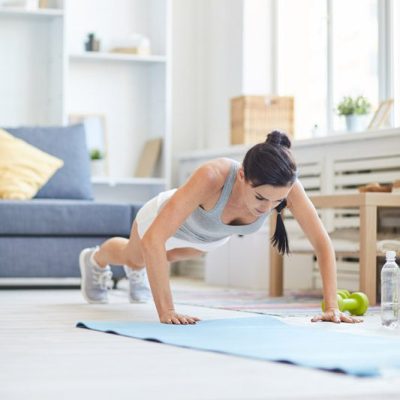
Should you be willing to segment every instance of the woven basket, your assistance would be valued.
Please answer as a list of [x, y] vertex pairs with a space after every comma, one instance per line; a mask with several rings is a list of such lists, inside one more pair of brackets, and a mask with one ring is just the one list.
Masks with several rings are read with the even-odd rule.
[[293, 138], [294, 126], [294, 97], [268, 96], [241, 96], [231, 99], [231, 144], [253, 144], [265, 141], [266, 135], [273, 130], [278, 130], [286, 133]]

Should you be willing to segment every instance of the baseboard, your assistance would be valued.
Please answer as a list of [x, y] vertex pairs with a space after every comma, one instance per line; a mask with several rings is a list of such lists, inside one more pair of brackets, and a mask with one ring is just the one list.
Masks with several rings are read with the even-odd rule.
[[0, 288], [23, 287], [75, 287], [80, 286], [81, 278], [28, 278], [25, 277], [21, 278], [0, 278]]

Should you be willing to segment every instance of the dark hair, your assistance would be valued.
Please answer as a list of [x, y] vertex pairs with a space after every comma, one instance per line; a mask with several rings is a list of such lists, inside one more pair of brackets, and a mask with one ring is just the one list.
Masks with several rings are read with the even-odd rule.
[[[250, 148], [245, 155], [243, 162], [244, 175], [246, 180], [254, 187], [263, 185], [280, 186], [289, 186], [294, 183], [297, 177], [297, 167], [290, 150], [291, 144], [289, 137], [284, 133], [277, 131], [273, 131], [267, 135], [265, 142], [257, 144]], [[281, 254], [289, 253], [289, 248], [287, 234], [285, 229], [281, 212], [286, 205], [286, 200], [284, 200], [275, 208], [278, 214], [275, 232], [271, 239], [272, 245], [277, 248]]]

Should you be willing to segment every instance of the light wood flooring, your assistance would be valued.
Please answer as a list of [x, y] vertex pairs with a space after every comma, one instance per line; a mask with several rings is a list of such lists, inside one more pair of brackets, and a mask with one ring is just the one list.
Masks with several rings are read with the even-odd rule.
[[[80, 320], [112, 320], [157, 321], [153, 304], [132, 305], [127, 302], [126, 286], [111, 293], [111, 303], [106, 305], [89, 305], [84, 302], [78, 289], [0, 290], [0, 400], [22, 399], [33, 400], [62, 399], [87, 400], [114, 399], [205, 399], [241, 399], [245, 400], [262, 399], [400, 399], [400, 375], [395, 375], [371, 379], [354, 377], [277, 363], [258, 361], [215, 353], [198, 351], [75, 328], [76, 322]], [[324, 329], [339, 329], [367, 334], [400, 335], [400, 333], [384, 331], [379, 325], [379, 317], [368, 317], [363, 325], [345, 325], [323, 324]], [[254, 314], [189, 306], [178, 306], [181, 312], [195, 315], [203, 319], [248, 317]], [[172, 288], [201, 288], [208, 290], [207, 286], [199, 281], [173, 279]], [[286, 322], [305, 325], [309, 323], [308, 318], [285, 318]]]

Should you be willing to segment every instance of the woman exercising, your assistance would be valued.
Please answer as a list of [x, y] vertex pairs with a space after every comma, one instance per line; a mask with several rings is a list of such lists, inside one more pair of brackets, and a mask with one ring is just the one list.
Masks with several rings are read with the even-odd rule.
[[362, 320], [342, 314], [338, 308], [336, 289], [336, 269], [335, 254], [329, 237], [321, 222], [315, 209], [297, 178], [297, 168], [290, 150], [291, 142], [285, 134], [275, 131], [268, 135], [266, 141], [250, 148], [246, 154], [242, 165], [234, 160], [223, 158], [207, 162], [198, 168], [183, 186], [179, 188], [163, 192], [146, 203], [139, 211], [133, 224], [129, 239], [115, 237], [106, 241], [98, 248], [83, 249], [80, 256], [80, 266], [82, 277], [82, 294], [89, 303], [106, 303], [111, 273], [110, 264], [123, 265], [129, 281], [129, 296], [131, 302], [149, 301], [152, 293], [160, 321], [169, 324], [193, 324], [200, 320], [196, 317], [180, 314], [175, 310], [169, 283], [169, 263], [196, 257], [226, 243], [233, 234], [251, 234], [261, 228], [271, 211], [278, 212], [275, 232], [271, 240], [273, 245], [283, 254], [289, 252], [288, 240], [280, 212], [285, 206], [289, 209], [312, 244], [319, 264], [323, 283], [323, 291], [326, 311], [314, 317], [311, 321], [358, 322]]

